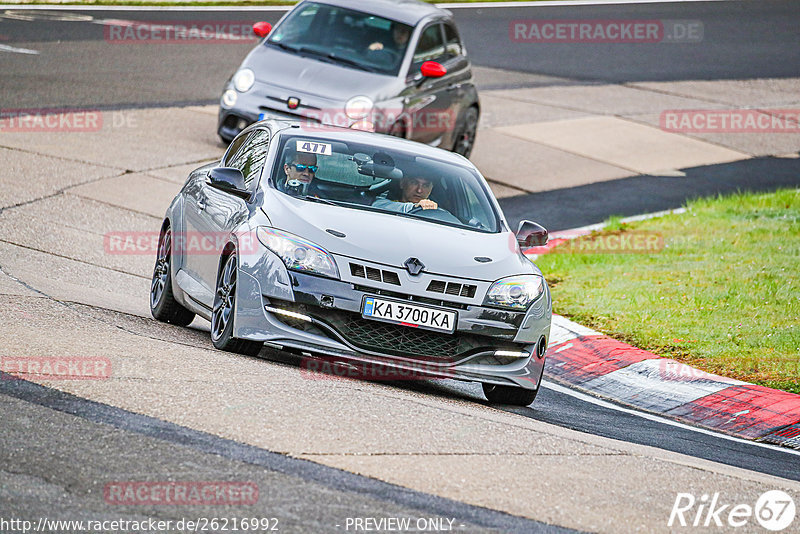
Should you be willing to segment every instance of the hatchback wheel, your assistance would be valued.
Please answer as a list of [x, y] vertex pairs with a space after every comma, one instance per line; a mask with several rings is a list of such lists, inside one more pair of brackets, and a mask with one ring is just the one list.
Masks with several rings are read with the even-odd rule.
[[534, 402], [538, 392], [538, 388], [534, 390], [525, 389], [518, 387], [498, 385], [483, 383], [483, 391], [490, 403], [495, 404], [504, 404], [522, 406], [527, 406]]
[[156, 262], [153, 274], [150, 293], [150, 307], [152, 316], [157, 320], [181, 326], [189, 326], [196, 314], [188, 310], [175, 300], [172, 287], [171, 271], [172, 249], [172, 237], [171, 228], [167, 227], [162, 231], [159, 240]]
[[237, 272], [237, 256], [235, 250], [227, 256], [223, 256], [224, 266], [218, 275], [211, 320], [211, 336], [213, 345], [218, 349], [252, 356], [256, 355], [261, 351], [263, 343], [240, 339], [232, 337], [233, 329], [236, 292]]
[[453, 151], [463, 156], [468, 158], [472, 151], [475, 141], [478, 122], [478, 110], [474, 107], [470, 107], [465, 114], [463, 125], [456, 136]]

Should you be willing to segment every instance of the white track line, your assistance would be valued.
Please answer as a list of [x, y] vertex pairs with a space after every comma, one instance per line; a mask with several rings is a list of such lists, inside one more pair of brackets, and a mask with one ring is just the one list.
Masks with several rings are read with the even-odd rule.
[[542, 384], [545, 388], [574, 397], [582, 401], [652, 421], [711, 436], [739, 443], [770, 449], [776, 451], [800, 456], [800, 450], [739, 438], [720, 433], [686, 424], [645, 412], [626, 408], [620, 406], [577, 391], [573, 389], [553, 382], [549, 380], [543, 380]]
[[38, 51], [24, 48], [18, 48], [2, 44], [0, 44], [0, 52], [7, 52], [24, 54], [31, 55], [37, 55], [41, 52]]

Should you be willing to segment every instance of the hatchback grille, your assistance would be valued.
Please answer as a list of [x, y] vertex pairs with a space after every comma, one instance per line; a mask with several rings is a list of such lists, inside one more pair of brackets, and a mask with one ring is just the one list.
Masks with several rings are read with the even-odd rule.
[[461, 284], [436, 280], [432, 280], [427, 287], [428, 292], [443, 293], [450, 295], [472, 298], [474, 297], [478, 286], [466, 284]]
[[395, 272], [375, 268], [350, 262], [350, 272], [352, 276], [399, 286], [401, 285], [399, 277]]

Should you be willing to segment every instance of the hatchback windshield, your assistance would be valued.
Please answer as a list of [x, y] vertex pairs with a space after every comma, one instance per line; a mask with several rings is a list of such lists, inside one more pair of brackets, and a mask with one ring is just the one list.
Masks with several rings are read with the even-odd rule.
[[272, 33], [267, 43], [292, 52], [306, 55], [352, 68], [393, 75], [397, 74], [412, 31], [410, 26], [381, 17], [345, 8], [310, 2], [305, 4], [290, 14]]
[[478, 175], [474, 170], [401, 150], [380, 148], [370, 144], [327, 140], [304, 135], [283, 136], [279, 156], [272, 174], [272, 185], [282, 192], [312, 202], [319, 202], [351, 208], [378, 211], [404, 217], [424, 218], [436, 223], [486, 232], [497, 232], [499, 228], [498, 216]]

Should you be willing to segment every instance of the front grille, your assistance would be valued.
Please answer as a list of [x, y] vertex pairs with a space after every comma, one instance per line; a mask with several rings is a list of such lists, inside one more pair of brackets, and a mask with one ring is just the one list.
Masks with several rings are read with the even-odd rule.
[[419, 296], [405, 294], [389, 290], [375, 288], [353, 284], [353, 289], [362, 292], [380, 296], [384, 296], [412, 302], [442, 307], [454, 308], [463, 310], [469, 308], [466, 304]]
[[401, 284], [399, 277], [395, 272], [375, 268], [353, 263], [349, 263], [351, 276], [362, 278], [374, 281], [400, 286]]
[[[392, 324], [363, 318], [356, 313], [333, 310], [285, 302], [274, 302], [275, 307], [310, 315], [317, 321], [346, 340], [350, 344], [358, 348], [385, 354], [423, 359], [430, 361], [447, 362], [457, 360], [473, 352], [484, 350], [520, 350], [514, 344], [492, 337], [461, 333], [449, 334]], [[279, 316], [280, 320], [288, 324], [295, 321], [285, 316]]]
[[470, 298], [474, 298], [477, 288], [475, 285], [452, 283], [454, 282], [447, 282], [439, 280], [432, 280], [427, 287], [428, 292], [444, 293], [449, 295], [460, 296]]

